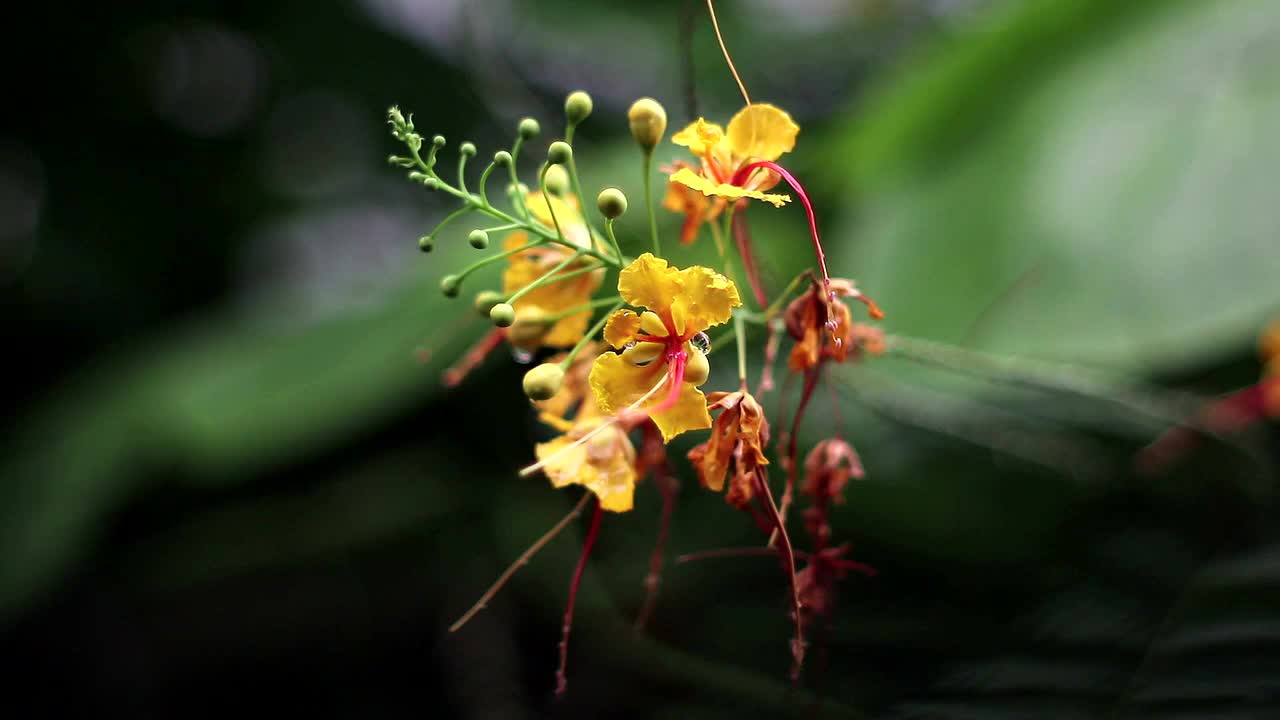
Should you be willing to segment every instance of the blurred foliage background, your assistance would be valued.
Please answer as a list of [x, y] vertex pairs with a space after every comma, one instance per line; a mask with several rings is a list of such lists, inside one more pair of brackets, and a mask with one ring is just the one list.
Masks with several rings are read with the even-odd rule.
[[[990, 378], [975, 361], [922, 364], [890, 356], [840, 371], [803, 435], [809, 444], [838, 422], [861, 452], [870, 476], [852, 487], [834, 528], [880, 576], [846, 580], [824, 660], [811, 662], [804, 690], [787, 690], [785, 582], [770, 560], [744, 558], [668, 567], [649, 636], [631, 633], [660, 506], [653, 487], [641, 487], [636, 512], [607, 519], [580, 599], [567, 698], [551, 700], [556, 638], [579, 529], [551, 544], [471, 625], [452, 637], [444, 629], [575, 498], [516, 475], [540, 434], [517, 389], [522, 366], [494, 357], [463, 387], [443, 393], [439, 374], [485, 327], [437, 291], [438, 276], [466, 260], [465, 229], [425, 257], [413, 241], [453, 208], [387, 168], [386, 105], [400, 103], [426, 132], [475, 141], [483, 154], [508, 144], [518, 117], [535, 115], [552, 138], [565, 92], [585, 88], [597, 103], [575, 146], [587, 189], [617, 184], [639, 199], [639, 158], [626, 134], [625, 107], [641, 94], [663, 99], [675, 128], [699, 114], [726, 119], [740, 104], [699, 2], [583, 3], [566, 0], [365, 0], [330, 3], [128, 3], [74, 11], [50, 3], [0, 30], [10, 98], [0, 126], [0, 298], [9, 321], [11, 376], [0, 489], [0, 612], [8, 703], [52, 714], [106, 708], [139, 715], [203, 717], [260, 706], [335, 717], [1034, 717], [1260, 717], [1280, 704], [1280, 545], [1275, 533], [1276, 427], [1261, 422], [1229, 442], [1208, 442], [1155, 478], [1133, 473], [1133, 454], [1168, 426], [1167, 412], [1257, 381], [1256, 334], [1280, 309], [1280, 208], [1274, 200], [1280, 141], [1280, 7], [1270, 0], [743, 0], [719, 4], [726, 36], [753, 97], [787, 107], [804, 128], [790, 164], [815, 196], [835, 275], [851, 276], [888, 311], [887, 331], [1093, 369]], [[686, 476], [670, 544], [673, 553], [759, 542], [750, 523]], [[774, 288], [812, 261], [801, 212], [752, 213], [754, 232]], [[642, 245], [642, 212], [622, 220], [623, 244]], [[681, 265], [711, 256], [706, 246], [675, 252]]]

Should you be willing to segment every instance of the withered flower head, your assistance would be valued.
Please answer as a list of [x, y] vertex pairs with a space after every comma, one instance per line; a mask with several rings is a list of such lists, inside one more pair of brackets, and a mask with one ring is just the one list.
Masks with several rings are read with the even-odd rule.
[[708, 441], [693, 448], [687, 456], [697, 471], [701, 484], [714, 491], [721, 491], [724, 487], [726, 473], [730, 473], [730, 487], [725, 499], [730, 505], [740, 508], [745, 506], [753, 499], [755, 491], [755, 475], [758, 469], [769, 464], [763, 450], [768, 441], [768, 426], [763, 409], [757, 400], [745, 390], [730, 393], [716, 392], [709, 395], [710, 409], [721, 409], [720, 413], [714, 422]]
[[851, 356], [857, 357], [862, 350], [876, 354], [884, 350], [883, 335], [877, 328], [853, 322], [848, 306], [834, 298], [852, 297], [866, 303], [872, 318], [877, 319], [883, 316], [878, 307], [858, 291], [851, 280], [831, 279], [828, 291], [820, 282], [813, 282], [807, 291], [791, 302], [784, 313], [788, 333], [796, 342], [789, 356], [788, 364], [795, 371], [802, 372], [816, 367], [825, 360], [843, 362]]
[[850, 478], [862, 478], [865, 473], [857, 453], [848, 442], [840, 438], [831, 438], [818, 443], [806, 458], [805, 465], [806, 475], [800, 492], [813, 498], [813, 505], [804, 512], [804, 519], [806, 530], [819, 546], [824, 546], [831, 540], [831, 529], [827, 516], [827, 509], [831, 503], [844, 503], [843, 491]]

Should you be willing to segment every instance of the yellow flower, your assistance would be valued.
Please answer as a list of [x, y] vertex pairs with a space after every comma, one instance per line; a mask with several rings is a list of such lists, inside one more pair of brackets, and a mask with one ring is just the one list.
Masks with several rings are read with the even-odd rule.
[[596, 494], [603, 509], [615, 512], [625, 512], [632, 509], [636, 477], [635, 467], [636, 453], [626, 431], [617, 424], [595, 412], [588, 412], [590, 402], [583, 407], [583, 415], [562, 435], [548, 442], [538, 444], [535, 449], [542, 470], [557, 489], [572, 484], [579, 484]]
[[681, 184], [708, 196], [734, 201], [744, 198], [758, 199], [779, 207], [790, 200], [789, 196], [762, 192], [777, 184], [780, 176], [766, 168], [758, 168], [739, 177], [748, 165], [762, 161], [775, 161], [783, 154], [793, 149], [799, 128], [785, 111], [770, 104], [752, 104], [741, 110], [731, 119], [726, 133], [720, 126], [700, 118], [672, 137], [674, 143], [688, 148], [702, 163], [699, 172], [687, 167], [678, 169], [670, 178], [671, 182]]
[[[587, 303], [603, 281], [603, 270], [540, 285], [515, 301], [516, 323], [537, 323], [540, 317], [551, 316]], [[540, 191], [527, 195], [526, 203], [532, 215], [545, 226], [554, 229], [557, 221], [566, 239], [578, 247], [590, 250], [594, 245], [592, 234], [575, 205], [553, 196], [544, 196]], [[503, 293], [508, 296], [529, 285], [569, 257], [571, 250], [561, 245], [547, 244], [512, 254], [503, 276]], [[561, 347], [574, 345], [587, 329], [592, 313], [589, 308], [551, 322], [544, 332], [532, 332], [510, 337], [513, 343], [527, 350], [533, 350], [540, 346]], [[520, 231], [509, 236], [504, 249], [511, 250], [528, 244], [527, 234]], [[574, 264], [564, 269], [565, 274], [581, 266]], [[585, 257], [583, 265], [590, 261]]]
[[705, 330], [730, 320], [733, 308], [742, 305], [736, 286], [727, 277], [699, 265], [682, 270], [669, 266], [667, 262], [646, 252], [619, 273], [619, 295], [630, 305], [648, 309], [644, 313], [620, 309], [609, 318], [604, 329], [604, 340], [621, 353], [604, 353], [596, 359], [588, 380], [602, 412], [617, 415], [638, 411], [652, 418], [666, 441], [686, 431], [711, 427], [705, 396], [696, 388], [706, 380], [708, 370], [704, 353], [690, 341]]

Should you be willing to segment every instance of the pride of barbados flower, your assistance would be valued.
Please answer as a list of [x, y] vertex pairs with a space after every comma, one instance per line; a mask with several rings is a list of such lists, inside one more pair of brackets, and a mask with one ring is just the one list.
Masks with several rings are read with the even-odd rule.
[[618, 290], [623, 301], [647, 311], [619, 310], [610, 316], [604, 328], [604, 340], [620, 353], [604, 353], [596, 359], [589, 380], [600, 409], [609, 414], [640, 413], [652, 419], [666, 442], [686, 431], [712, 427], [706, 400], [698, 386], [707, 380], [709, 369], [703, 349], [692, 341], [705, 330], [730, 320], [733, 308], [742, 305], [736, 285], [724, 275], [699, 265], [680, 270], [647, 252], [620, 272]]

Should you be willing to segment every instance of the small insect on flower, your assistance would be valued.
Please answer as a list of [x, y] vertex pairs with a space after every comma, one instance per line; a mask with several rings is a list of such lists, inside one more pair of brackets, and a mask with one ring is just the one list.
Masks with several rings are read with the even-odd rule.
[[[605, 353], [596, 358], [589, 380], [602, 412], [610, 414], [631, 414], [652, 419], [667, 442], [685, 431], [712, 427], [705, 396], [696, 387], [707, 380], [709, 369], [704, 352], [691, 341], [706, 329], [729, 321], [733, 308], [742, 305], [735, 283], [721, 274], [698, 265], [681, 270], [647, 252], [620, 272], [618, 290], [622, 299], [630, 305], [648, 309], [641, 314], [633, 310], [619, 310], [609, 317], [604, 329], [604, 340], [620, 353]], [[668, 386], [664, 397], [655, 397], [663, 386]]]

